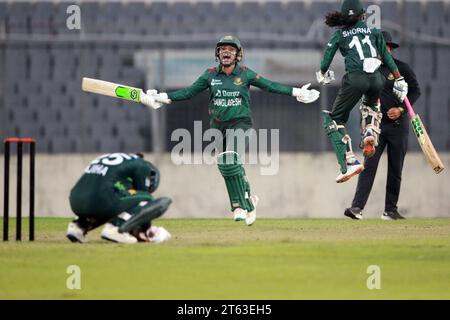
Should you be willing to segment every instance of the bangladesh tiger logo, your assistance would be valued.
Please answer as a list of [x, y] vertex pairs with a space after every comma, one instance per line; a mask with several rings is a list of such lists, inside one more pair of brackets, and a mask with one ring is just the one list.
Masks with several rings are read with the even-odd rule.
[[236, 77], [234, 80], [234, 85], [239, 86], [243, 84], [242, 79], [240, 77]]

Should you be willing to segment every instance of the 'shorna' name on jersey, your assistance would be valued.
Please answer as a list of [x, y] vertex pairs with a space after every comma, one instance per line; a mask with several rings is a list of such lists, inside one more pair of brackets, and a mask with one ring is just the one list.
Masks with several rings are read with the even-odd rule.
[[372, 33], [369, 27], [365, 27], [367, 28], [355, 28], [348, 30], [342, 31], [342, 36], [345, 37], [346, 37], [358, 34], [370, 34]]

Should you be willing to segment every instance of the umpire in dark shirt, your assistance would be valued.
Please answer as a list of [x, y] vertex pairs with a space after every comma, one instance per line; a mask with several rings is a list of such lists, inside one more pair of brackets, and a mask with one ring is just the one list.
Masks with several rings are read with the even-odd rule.
[[[365, 159], [365, 170], [359, 175], [357, 187], [352, 203], [352, 207], [345, 210], [345, 215], [353, 219], [362, 219], [362, 211], [366, 204], [372, 188], [380, 158], [385, 148], [387, 149], [388, 161], [388, 171], [385, 201], [385, 210], [381, 217], [383, 220], [390, 220], [405, 219], [397, 212], [397, 204], [400, 191], [402, 171], [403, 165], [408, 143], [409, 121], [405, 106], [397, 98], [393, 93], [394, 78], [386, 66], [382, 65], [379, 69], [386, 79], [385, 85], [380, 98], [381, 102], [381, 110], [383, 114], [381, 125], [381, 133], [379, 137], [379, 143], [374, 156]], [[407, 64], [394, 58], [394, 60], [399, 69], [400, 73], [405, 79], [408, 84], [408, 98], [411, 104], [414, 104], [420, 96], [420, 89], [414, 73]], [[400, 46], [393, 41], [391, 36], [388, 32], [382, 31], [389, 52]]]

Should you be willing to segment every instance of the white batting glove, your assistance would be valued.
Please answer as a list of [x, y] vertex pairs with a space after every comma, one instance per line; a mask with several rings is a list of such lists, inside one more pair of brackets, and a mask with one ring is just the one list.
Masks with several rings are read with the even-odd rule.
[[324, 73], [323, 74], [320, 70], [316, 72], [316, 77], [318, 82], [321, 84], [325, 85], [330, 83], [335, 80], [335, 78], [334, 71], [330, 70], [329, 70]]
[[312, 83], [309, 83], [304, 85], [300, 88], [293, 88], [292, 93], [293, 96], [295, 96], [298, 102], [307, 103], [311, 103], [315, 101], [319, 98], [320, 94], [320, 92], [314, 89], [308, 89], [311, 84]]
[[406, 81], [405, 81], [403, 77], [399, 77], [401, 78], [396, 79], [394, 83], [393, 90], [393, 92], [402, 103], [403, 101], [407, 95], [408, 91], [408, 85]]
[[162, 103], [156, 101], [155, 97], [152, 95], [141, 92], [140, 97], [140, 102], [146, 106], [151, 108], [153, 109], [157, 109], [161, 107], [162, 105]]
[[171, 101], [168, 97], [167, 93], [158, 93], [157, 90], [151, 89], [149, 90], [147, 90], [147, 95], [150, 95], [154, 97], [157, 102], [164, 104], [170, 104], [171, 102]]

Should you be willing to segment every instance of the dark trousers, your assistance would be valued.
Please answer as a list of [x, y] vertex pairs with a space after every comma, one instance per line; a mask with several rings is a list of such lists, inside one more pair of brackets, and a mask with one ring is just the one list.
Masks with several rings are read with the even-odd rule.
[[385, 202], [385, 211], [389, 211], [396, 210], [400, 191], [402, 171], [405, 155], [407, 151], [408, 139], [408, 120], [403, 118], [397, 123], [382, 123], [381, 128], [381, 134], [379, 137], [379, 143], [374, 156], [366, 159], [364, 163], [365, 169], [358, 177], [358, 182], [357, 187], [352, 204], [352, 207], [364, 208], [366, 204], [373, 185], [380, 158], [385, 148], [387, 148], [388, 164], [387, 180]]
[[102, 194], [98, 193], [94, 190], [90, 190], [86, 193], [83, 192], [88, 191], [83, 189], [81, 193], [77, 190], [72, 192], [70, 196], [70, 203], [72, 210], [78, 217], [77, 223], [87, 231], [94, 229], [110, 220], [113, 224], [117, 222], [116, 216], [125, 211], [133, 215], [138, 212], [144, 207], [139, 204], [144, 201], [150, 204], [156, 199], [148, 192], [140, 191], [131, 196], [127, 190], [114, 190], [107, 194], [106, 193]]
[[[251, 136], [247, 130], [252, 129], [253, 124], [251, 118], [237, 118], [229, 121], [220, 123], [212, 122], [211, 127], [219, 130], [222, 134], [222, 141], [215, 141], [217, 144], [217, 148], [219, 152], [232, 151], [236, 152], [242, 156], [247, 149], [250, 142]], [[233, 131], [226, 131], [231, 130]]]
[[331, 117], [338, 124], [346, 125], [351, 111], [361, 98], [363, 98], [363, 103], [372, 108], [377, 104], [384, 86], [385, 80], [384, 76], [379, 71], [369, 74], [362, 71], [357, 71], [345, 74], [342, 80], [341, 87], [338, 92], [332, 108]]

